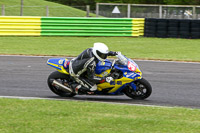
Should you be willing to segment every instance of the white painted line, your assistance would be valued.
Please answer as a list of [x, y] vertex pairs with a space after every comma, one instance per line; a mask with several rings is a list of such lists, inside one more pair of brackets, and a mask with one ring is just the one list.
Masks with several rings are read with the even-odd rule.
[[138, 104], [122, 103], [110, 102], [94, 101], [83, 100], [69, 99], [64, 99], [54, 98], [50, 98], [34, 97], [30, 97], [14, 96], [0, 96], [0, 98], [16, 99], [29, 100], [33, 99], [44, 100], [50, 100], [65, 101], [79, 101], [84, 102], [99, 103], [110, 104], [125, 105], [135, 106], [148, 107], [164, 108], [186, 108], [193, 109], [193, 108], [178, 106], [164, 106], [154, 105]]

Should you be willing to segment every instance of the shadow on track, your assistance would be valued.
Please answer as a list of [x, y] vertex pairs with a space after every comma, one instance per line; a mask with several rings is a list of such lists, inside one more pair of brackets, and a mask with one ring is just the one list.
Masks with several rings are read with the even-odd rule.
[[125, 96], [96, 96], [80, 95], [82, 96], [68, 97], [70, 98], [66, 97], [52, 96], [46, 98], [58, 99], [59, 101], [59, 99], [62, 100], [73, 100], [77, 101], [75, 100], [80, 101], [94, 101], [101, 102], [116, 103], [134, 104], [148, 104], [153, 102], [147, 99], [145, 100], [137, 100], [131, 99]]

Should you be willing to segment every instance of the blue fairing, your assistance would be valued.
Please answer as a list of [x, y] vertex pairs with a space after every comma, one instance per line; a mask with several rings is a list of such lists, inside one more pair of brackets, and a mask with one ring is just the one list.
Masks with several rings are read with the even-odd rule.
[[[127, 66], [119, 64], [115, 64], [114, 67], [114, 68], [122, 71], [123, 72], [123, 76], [127, 78], [134, 79], [141, 76], [141, 75], [130, 70], [129, 70]], [[100, 74], [105, 71], [109, 69], [111, 69], [112, 62], [106, 59], [104, 62], [99, 61], [96, 66], [95, 72], [96, 74]], [[129, 59], [129, 61], [133, 62], [138, 68], [139, 68], [137, 64], [133, 61]]]
[[119, 64], [115, 65], [115, 68], [122, 71], [123, 72], [123, 76], [127, 78], [134, 79], [137, 77], [138, 77], [142, 76], [138, 73], [132, 71], [127, 68], [129, 67], [122, 65], [117, 65]]
[[95, 72], [96, 74], [100, 74], [105, 71], [111, 68], [112, 63], [110, 63], [112, 62], [106, 59], [104, 62], [99, 61], [96, 66]]
[[127, 66], [116, 64], [114, 66], [115, 68], [124, 72], [124, 71], [128, 71], [133, 72], [129, 70]]

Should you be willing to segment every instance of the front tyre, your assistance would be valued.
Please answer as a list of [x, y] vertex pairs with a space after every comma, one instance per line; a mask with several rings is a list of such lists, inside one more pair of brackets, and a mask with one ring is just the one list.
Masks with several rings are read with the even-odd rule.
[[69, 76], [65, 74], [61, 73], [57, 71], [53, 72], [49, 75], [49, 76], [47, 80], [48, 85], [51, 91], [58, 95], [62, 97], [72, 97], [76, 95], [75, 93], [66, 92], [62, 90], [57, 86], [52, 85], [52, 81], [55, 80], [59, 82], [68, 87], [70, 87], [68, 83], [69, 81]]
[[136, 84], [136, 90], [134, 90], [129, 84], [124, 90], [124, 94], [133, 99], [139, 100], [143, 100], [147, 98], [151, 95], [152, 91], [152, 88], [150, 84], [146, 79], [142, 78], [142, 79], [135, 81], [134, 82], [135, 86]]

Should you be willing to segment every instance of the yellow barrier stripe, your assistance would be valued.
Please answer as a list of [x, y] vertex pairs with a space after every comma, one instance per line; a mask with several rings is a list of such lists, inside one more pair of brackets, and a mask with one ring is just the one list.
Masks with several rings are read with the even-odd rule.
[[40, 32], [42, 31], [39, 30], [0, 30], [0, 35], [22, 35], [26, 36], [27, 35], [40, 36]]
[[26, 25], [24, 26], [29, 25], [36, 26], [40, 26], [42, 24], [40, 22], [34, 23], [12, 23], [8, 22], [10, 23], [0, 23], [0, 26], [9, 26], [7, 25], [11, 26], [10, 25], [22, 26]]
[[144, 35], [144, 27], [145, 19], [143, 18], [133, 18], [132, 21], [132, 36], [137, 36]]
[[10, 16], [1, 16], [0, 19], [0, 35], [3, 36], [15, 36], [13, 35], [20, 36], [40, 36], [41, 34], [41, 17], [34, 17]]
[[1, 26], [0, 24], [0, 29], [3, 30], [9, 29], [7, 30], [12, 29], [10, 30], [14, 29], [13, 30], [17, 29], [26, 30], [27, 29], [28, 30], [32, 30], [30, 29], [35, 30], [33, 29], [37, 30], [41, 30], [41, 27], [39, 26]]
[[0, 23], [41, 23], [41, 18], [37, 17], [38, 18], [23, 18], [25, 17], [19, 18], [15, 18], [9, 17], [11, 18], [6, 17], [8, 18], [0, 17]]

